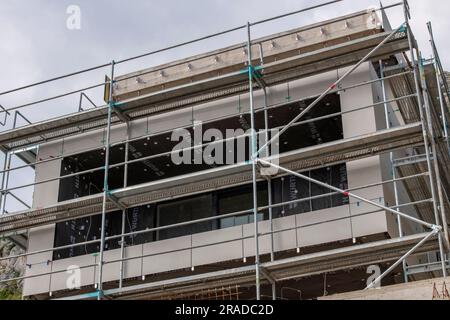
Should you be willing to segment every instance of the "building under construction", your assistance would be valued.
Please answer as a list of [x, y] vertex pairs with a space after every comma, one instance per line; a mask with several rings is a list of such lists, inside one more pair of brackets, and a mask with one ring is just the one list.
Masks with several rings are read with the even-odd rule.
[[[260, 38], [252, 38], [252, 28], [285, 17], [339, 5], [340, 0], [331, 2], [244, 25], [192, 41], [4, 92], [0, 97], [103, 68], [108, 75], [101, 83], [20, 106], [3, 106], [4, 121], [13, 120], [13, 128], [0, 132], [0, 147], [7, 157], [2, 171], [0, 233], [26, 248], [24, 254], [1, 258], [5, 260], [26, 256], [26, 274], [0, 282], [23, 280], [23, 297], [42, 299], [310, 299], [374, 287], [445, 277], [448, 266], [450, 206], [450, 168], [448, 86], [429, 24], [433, 60], [424, 60], [410, 26], [410, 11], [407, 1], [354, 13]], [[246, 33], [247, 42], [130, 73], [117, 75], [117, 66], [233, 32]], [[104, 105], [83, 109], [71, 114], [17, 127], [18, 117], [27, 118], [23, 110], [72, 94], [91, 101], [86, 91], [95, 88], [104, 91]], [[35, 183], [11, 187], [10, 173], [26, 168], [35, 170]], [[174, 153], [192, 161], [213, 149], [222, 162], [173, 162]], [[180, 150], [172, 136], [181, 130], [195, 138]], [[30, 186], [34, 189], [32, 206], [21, 200], [16, 191]], [[405, 22], [393, 26], [388, 20], [389, 10], [403, 10]], [[14, 200], [25, 206], [22, 211], [10, 212], [6, 202]], [[368, 282], [372, 266], [380, 266], [381, 274]], [[223, 139], [204, 138], [210, 129]], [[79, 286], [70, 287], [75, 275], [80, 275]], [[244, 154], [237, 151], [239, 142], [246, 148]], [[24, 164], [12, 166], [12, 159], [19, 159]], [[242, 133], [228, 137], [227, 129]]]

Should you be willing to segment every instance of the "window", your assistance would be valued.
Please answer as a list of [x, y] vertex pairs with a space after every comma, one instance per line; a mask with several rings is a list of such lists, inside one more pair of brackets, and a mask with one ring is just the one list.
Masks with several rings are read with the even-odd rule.
[[[158, 226], [165, 226], [210, 217], [214, 215], [213, 204], [212, 200], [213, 198], [211, 193], [203, 196], [177, 201], [173, 201], [159, 205], [158, 204], [157, 214]], [[214, 224], [210, 221], [187, 225], [158, 231], [157, 239], [161, 240], [183, 236], [213, 230]]]
[[[253, 185], [247, 185], [232, 189], [219, 192], [218, 197], [218, 205], [219, 215], [242, 211], [246, 211], [253, 208]], [[254, 221], [254, 214], [252, 211], [251, 213], [237, 216], [224, 218], [220, 219], [220, 228], [225, 228], [250, 223]], [[268, 202], [267, 191], [267, 183], [258, 183], [258, 192], [257, 196], [258, 202], [258, 206], [266, 206]], [[267, 209], [262, 212], [258, 213], [258, 221], [264, 220], [264, 215], [267, 214]]]

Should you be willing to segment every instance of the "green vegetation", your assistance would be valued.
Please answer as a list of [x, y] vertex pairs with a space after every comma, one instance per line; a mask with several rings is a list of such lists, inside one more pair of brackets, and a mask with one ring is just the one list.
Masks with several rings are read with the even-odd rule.
[[[13, 281], [9, 283], [8, 284], [8, 285], [0, 288], [0, 300], [22, 300], [21, 287], [21, 283], [18, 281]], [[20, 277], [20, 273], [17, 271], [13, 271], [11, 276], [14, 278]]]
[[0, 292], [0, 300], [21, 300], [22, 298], [21, 294], [18, 292], [5, 288], [7, 289], [1, 289]]

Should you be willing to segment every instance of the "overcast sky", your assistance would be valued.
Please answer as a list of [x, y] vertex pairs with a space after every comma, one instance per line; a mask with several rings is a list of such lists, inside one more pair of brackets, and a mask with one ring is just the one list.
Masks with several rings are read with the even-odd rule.
[[[118, 60], [240, 25], [327, 1], [285, 0], [193, 0], [187, 1], [173, 0], [0, 0], [0, 92], [9, 89], [92, 66], [109, 62], [113, 59]], [[410, 0], [413, 30], [426, 57], [430, 55], [426, 22], [432, 20], [435, 36], [445, 68], [450, 69], [450, 43], [448, 39], [450, 0]], [[254, 28], [253, 36], [260, 36], [302, 26], [348, 13], [379, 5], [379, 1], [363, 0], [346, 1]], [[102, 82], [105, 74], [110, 72], [106, 69], [64, 81], [14, 94], [0, 96], [0, 104], [8, 108], [67, 91]], [[246, 40], [245, 29], [227, 36], [133, 62], [119, 67], [117, 73], [124, 73]], [[53, 103], [41, 104], [24, 110], [24, 114], [34, 121], [41, 120], [51, 115], [74, 112], [78, 107], [78, 97], [74, 96]], [[69, 15], [66, 11], [70, 5], [77, 5], [81, 10], [81, 30], [69, 30], [66, 25]], [[402, 23], [403, 12], [400, 7], [387, 12], [394, 28]], [[88, 92], [100, 104], [101, 91]], [[398, 0], [385, 0], [384, 6]]]
[[[254, 21], [327, 1], [283, 0], [194, 0], [188, 1], [176, 0], [32, 0], [0, 0], [0, 55], [0, 91], [84, 68], [135, 55], [242, 24], [249, 20]], [[426, 57], [430, 55], [426, 22], [430, 20], [434, 23], [435, 36], [445, 67], [450, 67], [449, 43], [447, 32], [450, 28], [449, 12], [450, 4], [449, 0], [410, 0], [414, 32]], [[258, 36], [308, 24], [377, 5], [378, 1], [364, 0], [353, 1], [347, 0], [342, 2], [255, 28], [254, 35]], [[245, 40], [245, 29], [232, 34], [196, 45], [154, 56], [121, 66], [117, 72], [122, 73], [223, 46]], [[48, 87], [30, 90], [19, 95], [0, 96], [0, 103], [6, 107], [28, 102], [35, 98], [103, 81], [103, 76], [108, 70], [101, 71], [73, 79], [69, 83], [60, 82]], [[70, 30], [65, 26], [69, 15], [65, 12], [70, 5], [77, 5], [81, 10], [81, 30]], [[402, 22], [401, 7], [387, 11], [394, 27]], [[34, 120], [45, 114], [35, 115], [30, 107], [24, 113]], [[57, 109], [76, 110], [76, 106], [61, 106]], [[52, 106], [41, 105], [40, 110], [51, 111]], [[385, 5], [396, 1], [384, 1]]]

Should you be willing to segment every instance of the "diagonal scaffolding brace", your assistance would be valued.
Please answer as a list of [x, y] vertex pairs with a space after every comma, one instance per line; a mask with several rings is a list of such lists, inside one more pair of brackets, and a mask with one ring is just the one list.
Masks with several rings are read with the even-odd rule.
[[383, 273], [367, 286], [365, 290], [371, 289], [372, 288], [376, 285], [380, 283], [382, 279], [395, 269], [398, 265], [404, 261], [419, 248], [424, 244], [431, 238], [436, 235], [440, 233], [441, 229], [440, 227], [435, 227], [431, 232], [412, 248], [407, 252], [398, 260], [393, 264]]
[[392, 213], [402, 217], [406, 219], [419, 224], [433, 230], [436, 228], [442, 228], [438, 226], [408, 215], [392, 208], [386, 206], [360, 196], [353, 193], [333, 186], [315, 179], [294, 171], [288, 169], [265, 160], [259, 158], [256, 160], [265, 166], [271, 166], [276, 169], [281, 170], [289, 174], [300, 178], [310, 182], [329, 189], [342, 194], [347, 197], [354, 198], [374, 206]]
[[[434, 224], [432, 224], [410, 216], [401, 212], [377, 203], [352, 193], [327, 184], [318, 180], [309, 177], [285, 168], [262, 159], [257, 159], [257, 161], [266, 166], [271, 166], [277, 169], [313, 183], [340, 193], [348, 197], [352, 197], [364, 202], [395, 214], [398, 216], [422, 225], [431, 229], [432, 231], [423, 239], [396, 262], [381, 275], [365, 289], [369, 289], [378, 283], [401, 263], [432, 237], [437, 235], [441, 238], [442, 231], [442, 227]], [[446, 272], [445, 265], [444, 265], [443, 273], [445, 278]]]
[[370, 58], [373, 54], [390, 40], [398, 33], [406, 30], [406, 22], [393, 31], [382, 41], [365, 56], [356, 64], [343, 75], [336, 81], [331, 85], [318, 97], [307, 107], [298, 115], [294, 118], [282, 129], [276, 134], [257, 151], [257, 154], [259, 154], [272, 144], [275, 141], [294, 124], [299, 120], [320, 102], [327, 95], [333, 90], [338, 87], [340, 83], [344, 80]]

